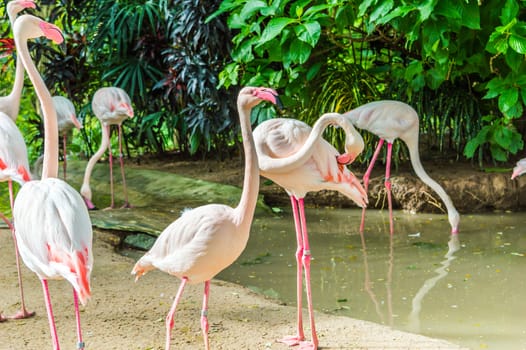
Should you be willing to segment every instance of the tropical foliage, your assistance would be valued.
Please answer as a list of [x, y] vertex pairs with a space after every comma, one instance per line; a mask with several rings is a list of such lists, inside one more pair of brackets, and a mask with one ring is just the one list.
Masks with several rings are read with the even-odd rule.
[[[70, 0], [42, 2], [37, 14], [61, 26], [66, 34], [65, 45], [61, 48], [38, 41], [30, 48], [53, 93], [66, 95], [73, 100], [85, 125], [72, 150], [89, 157], [99, 143], [100, 127], [90, 108], [91, 96], [98, 87], [113, 85], [123, 87], [133, 99], [136, 118], [125, 123], [127, 155], [176, 150], [184, 154], [212, 154], [223, 157], [239, 151], [234, 95], [244, 85], [267, 85], [278, 89], [288, 109], [286, 114], [312, 124], [320, 114], [329, 111], [344, 111], [370, 101], [381, 99], [398, 99], [411, 104], [420, 114], [422, 141], [429, 149], [451, 159], [473, 158], [481, 163], [507, 161], [523, 148], [523, 118], [526, 101], [526, 37], [525, 2], [517, 0], [438, 0], [418, 1], [396, 0], [228, 0], [219, 1], [174, 0]], [[34, 100], [24, 94], [22, 128], [27, 136], [34, 159], [38, 155], [40, 142], [39, 117], [30, 111]], [[1, 93], [8, 92], [12, 83], [12, 57], [7, 55], [1, 61], [7, 74], [0, 86]], [[254, 114], [254, 124], [273, 116], [273, 111], [262, 108]], [[337, 143], [342, 141], [341, 131], [332, 130], [326, 135]], [[11, 35], [5, 22], [1, 28], [4, 38]], [[367, 144], [372, 145], [376, 138], [364, 133]]]

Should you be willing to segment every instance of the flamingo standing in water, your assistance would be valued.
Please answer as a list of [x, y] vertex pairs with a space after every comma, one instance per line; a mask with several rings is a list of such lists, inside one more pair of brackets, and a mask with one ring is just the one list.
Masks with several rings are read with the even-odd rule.
[[[19, 58], [17, 56], [15, 72], [15, 81], [10, 95], [0, 97], [0, 181], [7, 181], [8, 184], [11, 212], [13, 211], [13, 204], [14, 198], [12, 181], [15, 181], [22, 185], [31, 178], [29, 170], [27, 148], [23, 137], [15, 123], [19, 113], [21, 94], [23, 86], [24, 74], [24, 68]], [[1, 214], [2, 218], [9, 227], [14, 241], [15, 253], [21, 301], [21, 309], [14, 315], [9, 317], [16, 319], [32, 317], [35, 313], [26, 310], [18, 249], [13, 226], [8, 218]], [[7, 3], [7, 12], [12, 28], [19, 12], [26, 8], [35, 8], [35, 3], [32, 1], [14, 0]], [[5, 321], [7, 318], [0, 314], [0, 322]]]
[[[63, 177], [66, 181], [67, 163], [67, 140], [68, 134], [71, 129], [76, 128], [80, 130], [82, 126], [80, 122], [77, 118], [75, 108], [72, 102], [68, 98], [61, 96], [54, 96], [52, 97], [57, 116], [58, 128], [59, 136], [62, 136], [63, 164]], [[43, 158], [42, 156], [37, 159], [35, 168], [39, 169]]]
[[[254, 137], [261, 175], [271, 180], [285, 189], [290, 197], [293, 211], [297, 241], [296, 259], [297, 263], [297, 335], [288, 336], [280, 341], [289, 345], [300, 345], [300, 349], [317, 349], [318, 343], [313, 313], [310, 274], [310, 265], [311, 255], [304, 209], [304, 198], [308, 192], [324, 190], [335, 190], [345, 195], [361, 207], [365, 207], [367, 202], [367, 195], [359, 181], [345, 165], [355, 159], [363, 149], [364, 145], [363, 140], [350, 122], [339, 113], [328, 113], [319, 118], [313, 128], [298, 120], [283, 118], [270, 119], [257, 126], [254, 131]], [[332, 124], [340, 126], [346, 131], [346, 153], [342, 155], [331, 145], [321, 137], [326, 127]], [[302, 282], [303, 268], [305, 275], [307, 300], [312, 338], [310, 342], [305, 340], [302, 317]]]
[[92, 110], [101, 123], [102, 135], [100, 148], [92, 157], [89, 161], [86, 168], [83, 183], [80, 191], [89, 210], [90, 209], [96, 209], [91, 200], [92, 196], [91, 189], [89, 184], [92, 171], [94, 166], [108, 148], [109, 150], [110, 176], [110, 183], [111, 201], [110, 208], [114, 208], [113, 171], [112, 157], [110, 141], [110, 129], [111, 125], [118, 125], [119, 155], [121, 172], [123, 183], [123, 188], [125, 200], [123, 207], [128, 209], [130, 206], [128, 200], [125, 177], [122, 148], [122, 123], [125, 119], [132, 118], [134, 114], [129, 96], [123, 89], [116, 87], [105, 87], [97, 90], [92, 100]]
[[[6, 96], [0, 96], [0, 111], [6, 113], [15, 122], [19, 113], [22, 89], [24, 84], [24, 68], [18, 56], [17, 57], [16, 62], [14, 83], [10, 94]], [[6, 7], [11, 27], [13, 27], [18, 14], [24, 9], [29, 8], [36, 8], [36, 5], [33, 0], [13, 0], [8, 3]]]
[[519, 176], [520, 176], [526, 172], [526, 158], [523, 158], [517, 162], [515, 168], [514, 166], [513, 172], [511, 178], [512, 180]]
[[64, 181], [58, 178], [58, 130], [56, 113], [50, 93], [31, 59], [27, 45], [28, 40], [44, 36], [59, 44], [64, 40], [59, 28], [36, 17], [29, 15], [22, 15], [16, 21], [14, 27], [15, 42], [20, 56], [40, 102], [44, 123], [44, 155], [42, 179], [26, 182], [21, 188], [15, 200], [13, 212], [16, 238], [19, 245], [20, 254], [27, 267], [37, 274], [42, 282], [54, 350], [60, 349], [48, 288], [48, 279], [66, 279], [73, 287], [73, 292], [77, 329], [78, 349], [84, 349], [81, 331], [78, 303], [86, 304], [91, 294], [90, 285], [90, 276], [93, 264], [92, 243], [92, 227], [88, 211], [80, 194]]
[[265, 100], [275, 104], [279, 102], [276, 91], [267, 88], [245, 87], [240, 92], [237, 100], [245, 157], [245, 166], [244, 183], [240, 201], [236, 209], [220, 204], [209, 204], [185, 212], [162, 232], [151, 249], [137, 262], [132, 271], [137, 279], [152, 269], [157, 268], [181, 279], [181, 283], [173, 304], [166, 318], [166, 350], [170, 349], [171, 331], [174, 325], [174, 314], [186, 284], [195, 284], [204, 282], [204, 294], [201, 318], [201, 325], [206, 349], [209, 349], [207, 315], [210, 281], [214, 276], [234, 262], [243, 251], [247, 243], [254, 214], [259, 190], [259, 174], [257, 156], [252, 135], [250, 120], [250, 113], [253, 107]]
[[[391, 158], [393, 141], [398, 138], [405, 142], [408, 148], [411, 162], [417, 176], [437, 193], [446, 206], [452, 234], [458, 234], [460, 217], [452, 201], [443, 188], [426, 173], [421, 163], [418, 149], [419, 127], [419, 120], [416, 111], [408, 105], [399, 101], [383, 100], [365, 104], [344, 114], [357, 128], [364, 129], [380, 137], [380, 139], [370, 164], [363, 177], [364, 188], [368, 189], [369, 180], [373, 167], [385, 140], [387, 140], [387, 158], [385, 174], [385, 185], [388, 197], [390, 228], [390, 234], [394, 233], [390, 176]], [[365, 219], [365, 207], [362, 212], [362, 218], [359, 232], [363, 232]]]

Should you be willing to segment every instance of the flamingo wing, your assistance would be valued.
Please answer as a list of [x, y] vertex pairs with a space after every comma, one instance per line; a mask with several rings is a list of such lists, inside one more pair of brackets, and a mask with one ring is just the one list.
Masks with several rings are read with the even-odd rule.
[[93, 265], [92, 242], [92, 225], [87, 209], [80, 195], [72, 187], [62, 180], [55, 178], [48, 178], [41, 181], [31, 181], [22, 186], [15, 200], [13, 214], [15, 225], [17, 241], [19, 245], [20, 254], [28, 268], [34, 272], [42, 279], [67, 279], [78, 292], [81, 302], [85, 303], [90, 295], [89, 279]]

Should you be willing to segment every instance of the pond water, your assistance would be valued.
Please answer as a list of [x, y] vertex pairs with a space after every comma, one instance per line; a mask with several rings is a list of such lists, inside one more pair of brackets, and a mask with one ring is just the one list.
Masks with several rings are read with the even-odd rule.
[[[368, 210], [364, 236], [358, 233], [361, 210], [308, 209], [307, 216], [312, 256], [312, 289], [315, 309], [383, 324], [397, 329], [445, 339], [472, 349], [526, 349], [526, 215], [509, 213], [462, 216], [459, 241], [450, 243], [449, 225], [445, 215], [395, 213], [395, 234], [390, 236], [387, 212]], [[256, 216], [247, 248], [236, 263], [221, 273], [218, 278], [240, 284], [290, 305], [296, 305], [296, 265], [294, 257], [296, 246], [293, 222], [288, 212], [276, 218]], [[448, 243], [452, 246], [459, 245], [458, 251], [448, 249]]]

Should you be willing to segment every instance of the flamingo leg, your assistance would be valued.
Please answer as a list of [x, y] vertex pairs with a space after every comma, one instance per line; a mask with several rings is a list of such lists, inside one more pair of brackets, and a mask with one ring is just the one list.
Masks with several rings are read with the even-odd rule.
[[48, 320], [53, 343], [53, 349], [56, 350], [60, 350], [60, 346], [59, 345], [57, 332], [53, 314], [47, 280], [43, 279], [41, 280], [42, 284], [44, 293], [47, 312], [48, 316]]
[[[21, 267], [18, 246], [15, 233], [15, 229], [12, 223], [8, 224], [10, 229], [14, 244], [15, 251], [16, 265], [17, 269], [19, 286], [21, 301], [21, 307], [19, 311], [15, 314], [9, 317], [13, 319], [20, 319], [29, 318], [35, 315], [34, 311], [31, 312], [27, 311], [25, 304]], [[12, 181], [8, 180], [10, 201], [11, 208], [11, 212], [13, 212], [13, 208], [14, 198], [13, 194]], [[5, 218], [6, 223], [7, 218]]]
[[74, 304], [75, 310], [76, 321], [77, 335], [78, 342], [77, 343], [77, 349], [82, 350], [85, 348], [85, 344], [83, 341], [81, 329], [80, 316], [78, 301], [78, 297], [77, 292], [73, 289]]
[[287, 336], [279, 340], [281, 342], [291, 346], [297, 345], [305, 339], [303, 330], [302, 311], [302, 305], [303, 285], [302, 281], [303, 269], [302, 259], [303, 253], [303, 239], [300, 218], [298, 212], [298, 200], [292, 195], [290, 196], [294, 220], [297, 242], [296, 258], [297, 266], [297, 334], [292, 336]]
[[385, 179], [384, 184], [387, 191], [389, 215], [390, 231], [391, 236], [394, 232], [394, 223], [393, 214], [392, 197], [390, 177], [391, 162], [392, 148], [392, 143], [388, 141], [387, 148], [387, 157], [386, 166]]
[[313, 306], [312, 298], [311, 285], [310, 268], [311, 256], [310, 247], [308, 239], [308, 234], [305, 214], [304, 211], [304, 199], [300, 198], [298, 201], [299, 207], [300, 223], [301, 221], [303, 244], [303, 248], [302, 263], [304, 268], [306, 293], [312, 340], [310, 341], [304, 341], [300, 343], [299, 349], [317, 349], [318, 345], [318, 340], [315, 326]]
[[185, 276], [184, 278], [181, 279], [181, 284], [179, 288], [171, 308], [166, 318], [166, 341], [165, 350], [170, 350], [171, 335], [171, 331], [174, 325], [174, 321], [173, 320], [176, 309], [178, 304], [180, 300], [185, 286], [188, 280]]
[[124, 203], [123, 208], [129, 208], [131, 207], [128, 200], [127, 188], [126, 183], [124, 167], [124, 163], [122, 147], [122, 127], [119, 123], [118, 127], [118, 131], [119, 151], [119, 156], [121, 173], [123, 185], [124, 199]]
[[67, 150], [66, 146], [67, 140], [67, 136], [65, 132], [62, 137], [63, 149], [63, 172], [64, 180], [66, 180], [67, 158]]
[[208, 334], [209, 328], [208, 317], [208, 303], [209, 297], [210, 281], [205, 281], [204, 286], [203, 304], [202, 308], [201, 317], [201, 326], [204, 340], [205, 348], [207, 350], [209, 350], [209, 343]]
[[[373, 168], [381, 149], [384, 143], [384, 139], [379, 139], [376, 150], [375, 151], [371, 160], [370, 164], [368, 168], [363, 176], [363, 182], [366, 193], [368, 192], [368, 188], [370, 176], [372, 172]], [[361, 234], [364, 230], [365, 216], [366, 209], [365, 206], [362, 210], [362, 215], [360, 227], [359, 231]]]
[[[6, 223], [11, 230], [12, 232], [12, 224], [10, 220], [2, 213], [0, 213], [0, 216], [2, 220]], [[0, 314], [0, 323], [8, 320], [1, 312]]]
[[[114, 188], [113, 169], [113, 160], [111, 142], [110, 143], [108, 149], [109, 157], [110, 177], [110, 185], [111, 203], [109, 208], [113, 209], [114, 207]], [[111, 141], [110, 127], [112, 126], [108, 125], [107, 124], [108, 131], [108, 135], [110, 135], [110, 139]]]

